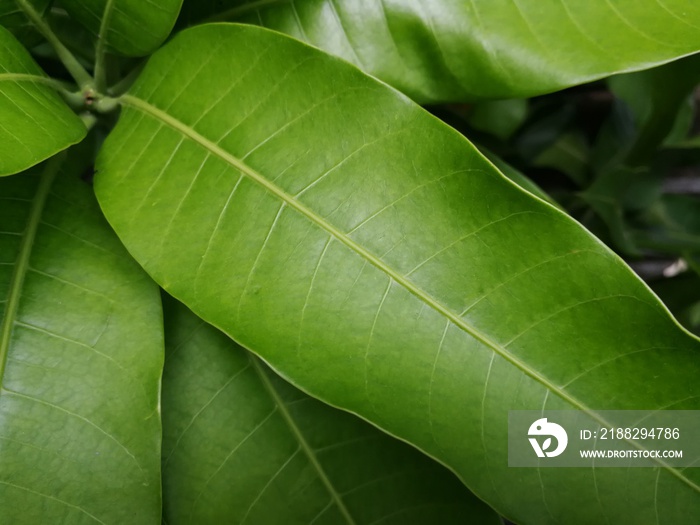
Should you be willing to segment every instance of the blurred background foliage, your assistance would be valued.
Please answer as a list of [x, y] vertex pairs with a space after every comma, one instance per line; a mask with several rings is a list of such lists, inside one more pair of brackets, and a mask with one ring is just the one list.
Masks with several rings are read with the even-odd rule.
[[429, 110], [472, 140], [506, 175], [533, 193], [565, 210], [618, 253], [643, 278], [687, 329], [700, 335], [700, 111], [700, 56], [695, 55], [649, 70], [618, 76], [531, 99], [512, 99], [470, 104], [432, 105]]

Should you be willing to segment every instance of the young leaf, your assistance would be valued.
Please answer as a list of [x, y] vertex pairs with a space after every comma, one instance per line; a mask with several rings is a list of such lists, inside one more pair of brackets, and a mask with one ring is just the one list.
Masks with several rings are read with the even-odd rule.
[[155, 49], [169, 36], [180, 10], [182, 0], [135, 1], [121, 0], [63, 0], [61, 3], [64, 8], [94, 34], [96, 38], [101, 39], [110, 51], [127, 56], [145, 56]]
[[157, 289], [127, 254], [102, 217], [89, 187], [76, 176], [75, 169], [81, 162], [74, 162], [57, 175], [58, 158], [49, 160], [41, 176], [30, 174], [0, 179], [0, 510], [2, 523], [18, 525], [45, 523], [96, 524], [158, 524], [160, 516], [160, 451], [159, 384], [162, 361], [161, 314]]
[[500, 524], [499, 516], [470, 493], [451, 473], [412, 448], [355, 417], [310, 398], [269, 371], [266, 366], [213, 327], [200, 320], [179, 303], [166, 301], [166, 362], [163, 381], [163, 457], [164, 517], [169, 525], [239, 523], [254, 525], [363, 524], [377, 523], [403, 525]]
[[649, 516], [659, 516], [662, 523], [689, 523], [700, 518], [700, 471], [696, 469], [520, 469], [515, 477], [507, 465], [507, 412], [514, 409], [576, 409], [603, 425], [600, 409], [700, 409], [700, 343], [676, 323], [660, 302], [620, 259], [570, 218], [506, 180], [465, 139], [406, 98], [344, 62], [280, 34], [253, 27], [220, 24], [186, 30], [153, 56], [129, 95], [122, 97], [123, 111], [98, 160], [97, 194], [104, 212], [133, 255], [160, 284], [199, 315], [263, 357], [277, 371], [310, 394], [360, 415], [452, 467], [475, 493], [507, 517], [523, 523], [647, 523]]
[[407, 1], [367, 0], [357, 1], [319, 0], [229, 0], [219, 1], [185, 0], [180, 24], [192, 23], [205, 18], [259, 24], [308, 42], [349, 61], [404, 92], [419, 102], [454, 101], [526, 97], [549, 92], [618, 73], [643, 69], [700, 51], [700, 3], [686, 0], [669, 0], [641, 3], [637, 0], [588, 0], [584, 2], [523, 0], [455, 0]]
[[45, 75], [23, 47], [8, 30], [0, 26], [0, 116], [0, 176], [17, 173], [30, 167], [82, 140], [87, 132], [80, 118], [73, 113], [56, 92], [54, 82]]

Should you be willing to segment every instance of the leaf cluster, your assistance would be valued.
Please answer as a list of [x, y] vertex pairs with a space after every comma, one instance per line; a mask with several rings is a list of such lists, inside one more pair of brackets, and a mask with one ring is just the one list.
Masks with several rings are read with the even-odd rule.
[[562, 2], [273, 0], [0, 0], [0, 522], [11, 524], [417, 524], [696, 524], [700, 519], [700, 475], [697, 468], [677, 468], [658, 460], [653, 468], [520, 469], [508, 468], [508, 412], [514, 410], [576, 410], [592, 425], [615, 426], [602, 410], [700, 410], [700, 258], [698, 83], [700, 79], [700, 5], [683, 0]]

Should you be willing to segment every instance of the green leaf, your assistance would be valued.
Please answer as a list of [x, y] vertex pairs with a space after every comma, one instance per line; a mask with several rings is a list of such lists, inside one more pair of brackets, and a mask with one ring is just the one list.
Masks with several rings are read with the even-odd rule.
[[332, 0], [190, 0], [184, 2], [181, 24], [193, 23], [208, 16], [218, 20], [238, 21], [259, 24], [306, 41], [353, 63], [404, 92], [419, 102], [476, 99], [522, 98], [553, 91], [623, 72], [645, 69], [700, 50], [700, 3], [687, 0], [665, 0], [661, 2], [640, 2], [636, 0], [538, 1], [474, 0], [389, 1], [383, 0], [346, 1]]
[[0, 513], [3, 523], [18, 525], [53, 523], [88, 524], [159, 524], [160, 515], [160, 453], [159, 384], [162, 361], [162, 323], [157, 288], [135, 264], [101, 216], [90, 187], [77, 178], [81, 162], [76, 158], [57, 176], [59, 157], [49, 160], [42, 175], [25, 174], [0, 180]]
[[56, 92], [56, 83], [47, 77], [24, 48], [7, 29], [0, 27], [0, 116], [0, 176], [18, 173], [38, 163], [78, 142], [84, 138], [86, 130], [81, 120], [73, 113]]
[[171, 32], [181, 7], [182, 0], [144, 0], [140, 1], [122, 0], [62, 0], [61, 4], [67, 11], [94, 34], [95, 38], [101, 39], [110, 51], [127, 56], [145, 56], [161, 45]]
[[696, 469], [508, 469], [507, 464], [507, 413], [515, 409], [579, 409], [601, 424], [601, 409], [700, 409], [700, 342], [680, 328], [660, 302], [621, 260], [573, 220], [505, 179], [468, 141], [403, 96], [342, 61], [280, 34], [253, 27], [221, 24], [184, 31], [152, 57], [130, 94], [122, 98], [124, 112], [98, 157], [97, 195], [104, 212], [134, 257], [167, 290], [200, 316], [261, 356], [293, 384], [331, 404], [352, 411], [450, 466], [478, 496], [511, 520], [531, 524], [657, 523], [694, 523], [700, 518], [700, 471]]
[[[37, 44], [41, 41], [41, 37], [24, 13], [17, 5], [14, 0], [0, 0], [0, 25], [11, 31], [17, 39], [27, 46], [32, 46]], [[38, 12], [44, 12], [48, 5], [50, 0], [33, 0], [31, 3]]]
[[165, 520], [171, 525], [194, 524], [248, 523], [254, 525], [329, 523], [418, 525], [480, 523], [501, 524], [496, 514], [470, 493], [450, 472], [402, 442], [392, 438], [354, 416], [328, 406], [302, 393], [269, 371], [263, 363], [171, 299], [166, 302], [166, 362], [163, 380], [163, 472]]
[[556, 207], [560, 207], [558, 203], [539, 186], [535, 182], [511, 165], [503, 160], [495, 154], [484, 147], [478, 148], [484, 156], [491, 161], [498, 170], [505, 176], [525, 190]]

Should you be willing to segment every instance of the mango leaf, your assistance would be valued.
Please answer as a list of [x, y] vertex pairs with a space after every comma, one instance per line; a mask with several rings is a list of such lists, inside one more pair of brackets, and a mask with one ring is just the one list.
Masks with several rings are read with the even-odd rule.
[[404, 443], [390, 437], [360, 419], [311, 398], [282, 380], [260, 361], [178, 303], [169, 299], [166, 304], [166, 362], [163, 380], [163, 451], [164, 519], [171, 525], [190, 523], [199, 525], [247, 523], [251, 525], [345, 523], [421, 525], [480, 523], [500, 524], [500, 518], [488, 507], [469, 493], [454, 475]]
[[62, 0], [61, 4], [65, 10], [92, 32], [95, 37], [103, 39], [108, 49], [113, 52], [128, 56], [145, 56], [161, 45], [170, 33], [178, 16], [182, 0], [135, 1], [125, 0]]
[[616, 424], [600, 416], [601, 409], [700, 409], [700, 342], [680, 327], [660, 302], [619, 258], [570, 218], [507, 180], [464, 138], [400, 94], [342, 61], [280, 34], [253, 27], [221, 24], [197, 27], [180, 34], [152, 57], [130, 93], [122, 97], [123, 113], [98, 157], [97, 195], [103, 210], [131, 253], [161, 285], [200, 316], [264, 358], [281, 375], [311, 395], [358, 414], [451, 467], [476, 494], [509, 519], [522, 523], [696, 523], [700, 517], [700, 470], [672, 468], [508, 469], [507, 464], [507, 414], [514, 409], [577, 409], [594, 424]]
[[409, 95], [418, 102], [428, 102], [529, 97], [620, 73], [648, 68], [700, 50], [700, 3], [687, 0], [669, 0], [641, 3], [637, 0], [588, 0], [584, 2], [527, 0], [475, 0], [468, 2], [460, 0], [403, 1], [371, 0], [354, 1], [332, 0], [185, 0], [180, 25], [195, 23], [205, 18], [259, 24], [291, 35], [344, 58]]
[[30, 167], [82, 140], [87, 132], [82, 122], [70, 109], [56, 92], [55, 82], [48, 78], [30, 56], [26, 50], [7, 29], [0, 27], [0, 116], [0, 176], [17, 173]]
[[57, 177], [59, 157], [47, 162], [43, 173], [0, 179], [0, 513], [3, 523], [21, 525], [45, 523], [96, 524], [159, 524], [160, 515], [160, 451], [159, 384], [162, 355], [161, 313], [157, 288], [128, 255], [102, 218], [91, 189], [74, 174], [81, 163], [73, 159]]
[[[41, 35], [36, 31], [31, 23], [22, 10], [17, 5], [14, 0], [0, 0], [0, 25], [11, 31], [17, 39], [27, 46], [31, 46], [35, 45], [41, 41]], [[30, 2], [39, 13], [43, 13], [48, 6], [50, 0], [34, 0]]]
[[532, 194], [553, 205], [553, 206], [560, 207], [558, 203], [530, 178], [483, 146], [478, 149], [485, 157], [491, 161], [498, 170], [505, 176], [525, 190]]

